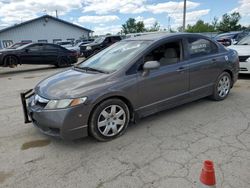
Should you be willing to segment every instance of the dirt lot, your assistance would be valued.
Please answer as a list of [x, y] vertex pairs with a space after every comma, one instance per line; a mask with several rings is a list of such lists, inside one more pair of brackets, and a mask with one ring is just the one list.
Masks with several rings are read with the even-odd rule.
[[47, 66], [29, 66], [25, 65], [14, 69], [0, 68], [0, 187], [22, 187], [26, 188], [43, 187], [109, 187], [131, 187], [135, 188], [139, 187], [188, 188], [197, 186], [203, 160], [210, 159], [214, 161], [216, 166], [217, 187], [234, 188], [250, 188], [250, 82], [250, 76], [243, 76], [236, 84], [227, 100], [220, 102], [215, 102], [208, 99], [203, 99], [144, 119], [135, 125], [131, 125], [125, 135], [113, 141], [105, 143], [99, 143], [89, 137], [71, 142], [56, 139], [45, 136], [30, 124], [24, 124], [20, 101], [19, 93], [25, 89], [33, 88], [40, 80], [54, 73], [62, 70]]

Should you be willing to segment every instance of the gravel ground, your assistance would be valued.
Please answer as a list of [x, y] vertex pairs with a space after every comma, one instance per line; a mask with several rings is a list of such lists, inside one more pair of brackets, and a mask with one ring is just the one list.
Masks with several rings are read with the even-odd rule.
[[19, 93], [26, 89], [32, 88], [42, 79], [56, 72], [64, 70], [48, 66], [23, 65], [14, 69], [0, 68], [0, 183], [0, 187], [22, 187], [26, 188], [47, 187], [92, 187], [96, 188], [127, 187], [143, 187], [184, 188], [197, 187], [203, 160], [209, 159], [214, 161], [217, 181], [217, 187], [234, 188], [250, 188], [250, 79], [250, 75], [242, 77], [238, 81], [227, 99], [221, 102], [215, 102], [208, 99], [204, 99], [169, 110], [143, 119], [135, 125], [131, 125], [123, 136], [115, 140], [104, 143], [97, 142], [91, 138], [86, 138], [73, 141], [65, 141], [45, 136], [30, 124], [24, 124]]

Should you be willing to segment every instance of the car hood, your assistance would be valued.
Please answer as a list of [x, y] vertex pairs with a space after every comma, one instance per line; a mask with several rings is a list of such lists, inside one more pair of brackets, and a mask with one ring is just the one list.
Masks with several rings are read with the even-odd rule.
[[1, 53], [10, 52], [16, 51], [16, 49], [0, 49], [0, 51]]
[[59, 73], [47, 78], [39, 83], [35, 88], [35, 93], [47, 99], [63, 99], [72, 98], [83, 97], [87, 94], [86, 93], [96, 88], [106, 84], [105, 81], [108, 76], [108, 74], [103, 74], [99, 73], [97, 74], [93, 72], [84, 72], [72, 69]]
[[245, 56], [250, 55], [250, 45], [232, 45], [227, 47], [230, 49], [232, 49], [237, 51], [239, 56]]

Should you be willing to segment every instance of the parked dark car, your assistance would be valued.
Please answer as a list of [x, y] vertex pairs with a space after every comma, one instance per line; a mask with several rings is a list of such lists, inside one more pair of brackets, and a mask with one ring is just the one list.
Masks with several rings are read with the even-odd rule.
[[134, 122], [138, 119], [166, 109], [205, 97], [210, 96], [215, 100], [222, 100], [226, 98], [238, 77], [239, 65], [239, 60], [236, 51], [227, 49], [223, 46], [204, 36], [195, 34], [156, 34], [154, 35], [147, 35], [121, 41], [116, 43], [70, 69], [47, 78], [39, 83], [34, 89], [21, 94], [25, 117], [25, 122], [31, 122], [43, 132], [48, 135], [56, 136], [67, 139], [73, 139], [86, 136], [89, 134], [101, 141], [107, 141], [115, 138], [123, 134], [128, 126], [129, 122]]
[[68, 50], [60, 46], [55, 44], [41, 43], [29, 43], [31, 44], [21, 45], [21, 46], [16, 48], [16, 47], [0, 50], [0, 66], [8, 67], [13, 67], [19, 64], [52, 64], [57, 66], [58, 67], [70, 66], [72, 64], [77, 62], [77, 52]]
[[122, 40], [121, 36], [117, 35], [118, 36], [105, 36], [97, 38], [94, 42], [85, 45], [81, 45], [80, 48], [80, 52], [82, 56], [88, 57], [92, 55], [97, 53], [103, 49], [121, 40]]
[[225, 46], [229, 46], [236, 43], [243, 38], [249, 34], [249, 32], [244, 31], [240, 31], [238, 32], [233, 32], [223, 33], [216, 36], [215, 35], [215, 40]]

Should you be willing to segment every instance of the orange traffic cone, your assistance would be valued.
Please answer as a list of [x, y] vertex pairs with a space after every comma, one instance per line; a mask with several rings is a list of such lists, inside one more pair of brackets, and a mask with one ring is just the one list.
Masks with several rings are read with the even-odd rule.
[[205, 187], [214, 188], [216, 187], [216, 181], [215, 176], [214, 165], [212, 161], [206, 160], [205, 162], [204, 160], [203, 166], [200, 177], [200, 180], [201, 186], [205, 188]]

